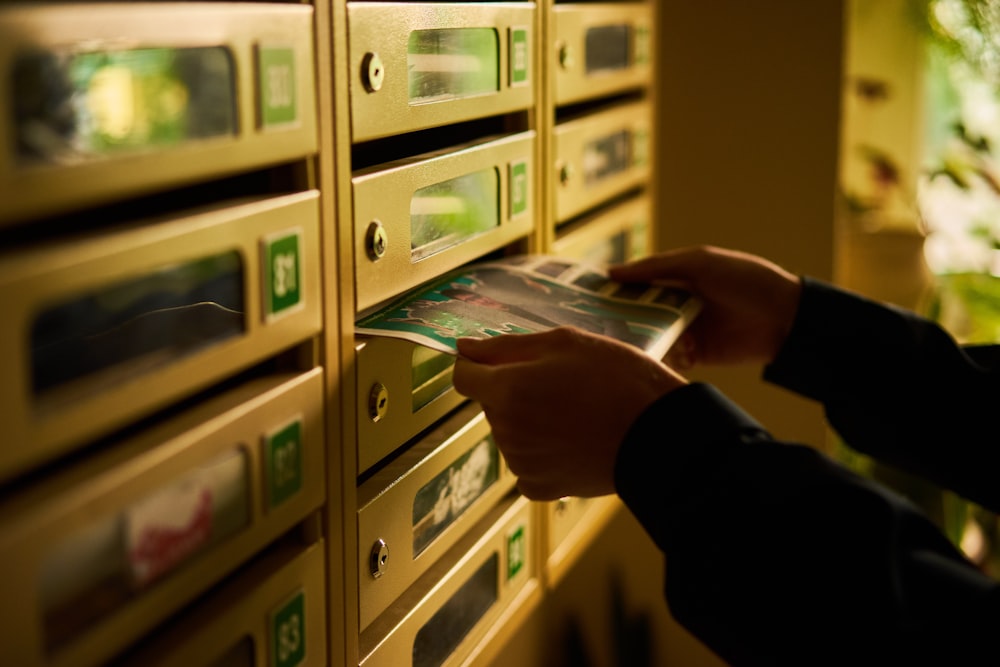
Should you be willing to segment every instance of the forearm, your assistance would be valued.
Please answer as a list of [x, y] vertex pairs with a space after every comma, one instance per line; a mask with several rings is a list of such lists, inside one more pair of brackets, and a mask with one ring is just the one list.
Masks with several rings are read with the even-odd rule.
[[[751, 419], [710, 387], [694, 385], [674, 392], [649, 408], [635, 423], [619, 453], [616, 469], [617, 492], [667, 556], [667, 598], [677, 619], [732, 664], [827, 664], [824, 657], [855, 658], [883, 650], [905, 657], [910, 650], [934, 651], [959, 635], [957, 626], [988, 617], [997, 622], [995, 586], [966, 562], [930, 523], [903, 501], [805, 447], [776, 442]], [[654, 451], [666, 459], [664, 467], [648, 465]]]
[[992, 473], [1000, 464], [1000, 447], [996, 446], [993, 412], [1000, 398], [1000, 378], [993, 362], [1000, 361], [995, 349], [964, 350], [939, 326], [908, 312], [891, 308], [807, 279], [793, 329], [775, 361], [765, 369], [765, 379], [823, 403], [830, 423], [847, 444], [882, 461], [932, 480], [988, 507], [1000, 510], [1000, 493]]

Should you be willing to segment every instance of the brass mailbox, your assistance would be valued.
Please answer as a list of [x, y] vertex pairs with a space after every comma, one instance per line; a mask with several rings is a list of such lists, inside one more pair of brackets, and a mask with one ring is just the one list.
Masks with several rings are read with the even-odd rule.
[[356, 340], [357, 456], [359, 475], [367, 470], [461, 404], [465, 399], [454, 391], [451, 380], [455, 357], [408, 341], [389, 337], [357, 336]]
[[59, 241], [9, 249], [0, 254], [0, 301], [6, 310], [0, 328], [0, 366], [8, 372], [0, 391], [9, 436], [0, 447], [0, 479], [57, 457], [319, 333], [321, 324], [318, 191], [226, 202], [195, 211]]
[[647, 255], [652, 245], [650, 237], [651, 229], [652, 204], [647, 193], [641, 193], [626, 200], [618, 202], [557, 229], [557, 237], [553, 245], [553, 251], [559, 255], [575, 258], [592, 264], [603, 265], [620, 263]]
[[564, 105], [645, 88], [652, 84], [653, 60], [651, 39], [653, 23], [653, 3], [622, 2], [618, 3], [556, 3], [553, 7], [555, 41], [551, 52], [555, 104]]
[[0, 122], [0, 225], [228, 175], [313, 154], [318, 150], [316, 111], [312, 7], [303, 4], [209, 3], [172, 4], [131, 2], [85, 5], [17, 5], [0, 8], [0, 70], [17, 104]]
[[121, 651], [324, 504], [326, 494], [322, 371], [318, 368], [300, 375], [275, 375], [251, 381], [124, 441], [7, 499], [0, 506], [0, 558], [8, 573], [0, 584], [2, 599], [20, 601], [2, 611], [0, 663], [27, 667], [54, 664], [97, 665]]
[[389, 610], [362, 632], [360, 639], [361, 665], [365, 667], [414, 667], [436, 664], [457, 664], [472, 651], [499, 618], [517, 606], [537, 583], [537, 569], [533, 557], [535, 533], [533, 507], [525, 498], [517, 497], [498, 506], [484, 518], [479, 527], [456, 545], [435, 567], [404, 593]]
[[358, 491], [358, 511], [360, 628], [364, 629], [422, 574], [428, 570], [451, 546], [513, 487], [514, 481], [491, 437], [489, 426], [478, 405], [467, 404], [438, 424], [403, 454], [362, 484]]
[[348, 18], [350, 33], [350, 83], [353, 141], [358, 142], [482, 117], [529, 109], [534, 103], [534, 43], [535, 3], [524, 2], [456, 3], [362, 2], [348, 2]]
[[554, 501], [550, 501], [542, 504], [545, 527], [542, 532], [545, 540], [543, 550], [547, 575], [546, 580], [549, 587], [556, 587], [564, 574], [571, 568], [577, 557], [584, 553], [589, 542], [600, 536], [607, 523], [623, 506], [620, 500], [612, 495], [592, 498], [567, 497]]
[[355, 172], [353, 179], [356, 306], [360, 312], [473, 259], [530, 234], [534, 223], [534, 130], [485, 140]]
[[649, 180], [652, 123], [650, 103], [643, 101], [612, 106], [566, 120], [556, 125], [554, 135], [555, 151], [556, 223], [561, 223], [630, 190], [645, 184]]
[[139, 665], [146, 667], [225, 667], [267, 665], [293, 665], [297, 667], [328, 667], [327, 634], [329, 630], [326, 608], [325, 543], [321, 540], [306, 547], [283, 543], [268, 549], [234, 579], [213, 590], [207, 599], [198, 602], [190, 613], [157, 629], [152, 636], [113, 662], [114, 666]]

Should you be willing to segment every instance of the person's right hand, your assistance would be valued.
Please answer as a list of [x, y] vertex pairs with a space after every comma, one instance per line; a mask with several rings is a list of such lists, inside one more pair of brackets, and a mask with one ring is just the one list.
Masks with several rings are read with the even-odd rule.
[[703, 304], [701, 312], [667, 357], [671, 364], [682, 369], [697, 364], [768, 363], [774, 360], [792, 326], [801, 294], [801, 280], [795, 275], [760, 257], [745, 253], [706, 246], [677, 249], [611, 268], [610, 277], [620, 282], [643, 282], [668, 281], [678, 284], [699, 296]]
[[614, 472], [618, 451], [631, 425], [646, 408], [663, 395], [688, 384], [684, 378], [630, 344], [567, 326], [540, 333], [502, 335], [487, 339], [460, 338], [457, 342], [458, 357], [454, 369], [453, 384], [457, 392], [480, 403], [491, 427], [492, 434], [511, 471], [517, 476], [519, 491], [532, 500], [550, 500], [565, 496], [596, 496], [615, 493]]

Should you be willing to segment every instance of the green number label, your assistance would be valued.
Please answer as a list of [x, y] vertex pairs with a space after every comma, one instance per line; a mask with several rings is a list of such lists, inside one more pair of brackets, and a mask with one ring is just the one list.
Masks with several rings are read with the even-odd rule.
[[302, 463], [301, 420], [295, 420], [284, 427], [265, 437], [265, 452], [268, 482], [268, 508], [273, 509], [300, 491], [302, 484]]
[[528, 28], [511, 28], [510, 33], [509, 47], [510, 53], [510, 82], [512, 86], [524, 84], [529, 81], [529, 68], [530, 64], [528, 32]]
[[529, 190], [528, 165], [525, 160], [509, 164], [509, 180], [510, 217], [515, 217], [524, 213], [528, 209]]
[[524, 566], [526, 559], [526, 543], [523, 525], [519, 525], [507, 538], [507, 576], [508, 580], [512, 579]]
[[271, 664], [275, 667], [294, 667], [301, 664], [305, 657], [305, 643], [304, 592], [299, 592], [273, 614], [271, 618], [272, 650], [272, 657]]
[[259, 80], [261, 125], [265, 129], [294, 123], [298, 120], [296, 100], [295, 79], [295, 54], [292, 48], [261, 47], [258, 52], [258, 74]]
[[651, 59], [651, 37], [649, 28], [645, 26], [636, 26], [634, 34], [634, 41], [633, 62], [638, 65], [648, 65]]
[[265, 317], [272, 317], [298, 305], [302, 302], [301, 279], [301, 235], [298, 230], [265, 241], [264, 264], [264, 278], [266, 285]]
[[632, 137], [632, 161], [635, 166], [646, 166], [649, 162], [649, 132], [645, 130], [634, 130]]

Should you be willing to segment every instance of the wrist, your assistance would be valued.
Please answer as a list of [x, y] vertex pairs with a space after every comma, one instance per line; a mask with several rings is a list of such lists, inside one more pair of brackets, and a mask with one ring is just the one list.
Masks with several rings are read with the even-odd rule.
[[767, 363], [771, 363], [777, 358], [793, 330], [798, 313], [803, 291], [803, 281], [800, 276], [790, 273], [783, 276], [779, 287], [775, 293], [774, 306], [776, 315], [774, 337], [772, 343], [772, 348]]

